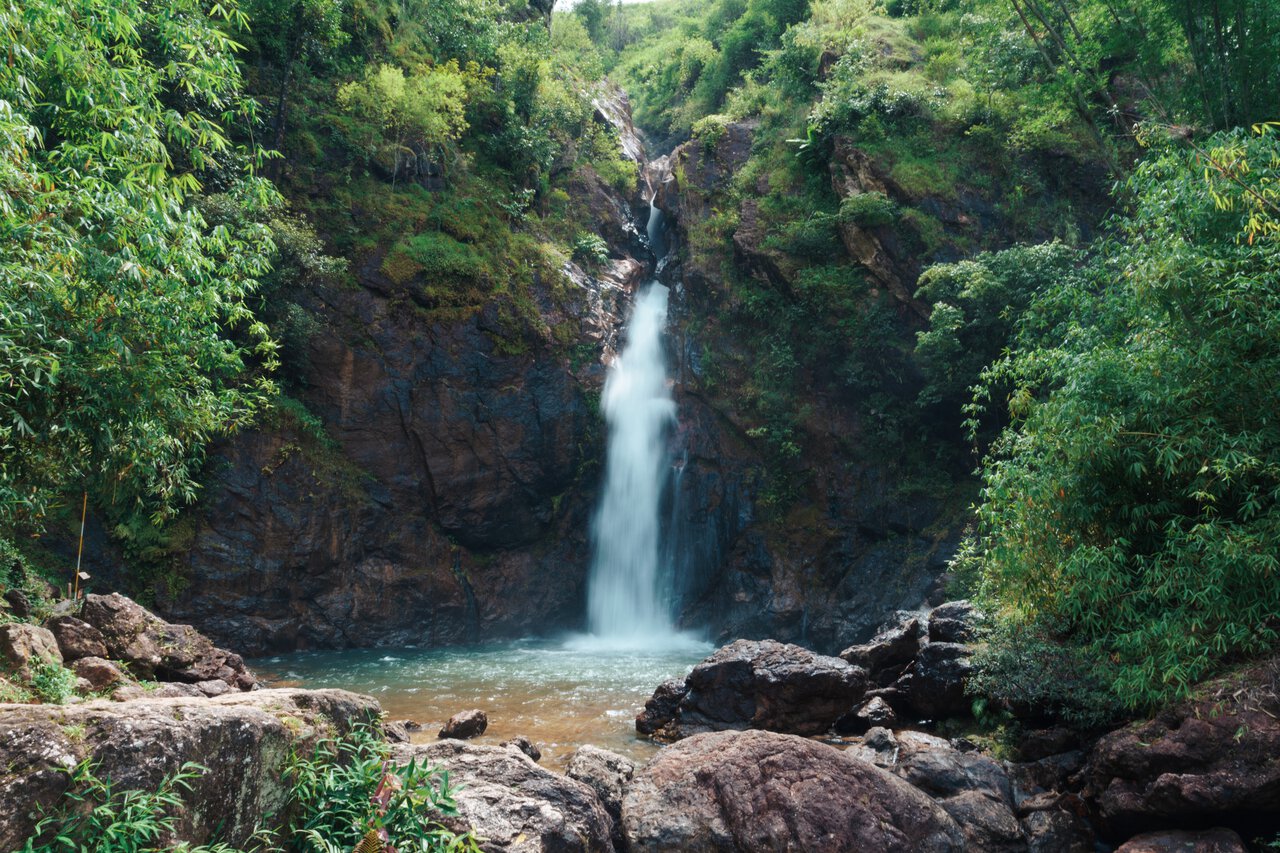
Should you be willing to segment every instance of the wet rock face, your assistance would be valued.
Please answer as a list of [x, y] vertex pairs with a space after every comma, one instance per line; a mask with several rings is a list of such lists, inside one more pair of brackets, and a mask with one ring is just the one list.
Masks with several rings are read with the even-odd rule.
[[483, 841], [480, 848], [488, 853], [605, 853], [614, 849], [611, 839], [612, 821], [592, 789], [578, 781], [546, 771], [516, 749], [484, 746], [449, 740], [426, 745], [401, 745], [394, 748], [393, 758], [403, 764], [414, 758], [448, 770], [451, 782], [458, 786], [455, 797], [461, 817]]
[[964, 850], [963, 836], [953, 820], [924, 794], [887, 772], [848, 756], [833, 747], [789, 735], [754, 731], [699, 734], [669, 747], [637, 773], [623, 800], [622, 813], [630, 851], [733, 851], [737, 853], [800, 850], [821, 853], [855, 850], [923, 853]]
[[245, 844], [264, 816], [279, 814], [289, 797], [283, 770], [293, 748], [304, 754], [322, 737], [344, 734], [357, 725], [376, 724], [381, 710], [373, 699], [341, 691], [269, 690], [214, 698], [142, 699], [121, 703], [101, 701], [75, 706], [5, 706], [0, 712], [0, 834], [0, 850], [19, 849], [35, 825], [32, 816], [40, 807], [51, 807], [68, 787], [68, 770], [84, 759], [96, 761], [98, 778], [110, 778], [120, 790], [153, 788], [192, 760], [208, 769], [205, 774], [191, 781], [191, 791], [183, 795], [190, 808], [181, 809], [177, 841], [203, 843], [216, 838], [237, 847]]
[[279, 427], [242, 434], [212, 451], [215, 478], [193, 534], [184, 592], [161, 608], [169, 618], [193, 622], [217, 640], [251, 655], [296, 648], [418, 644], [436, 646], [580, 626], [589, 553], [588, 533], [604, 433], [595, 401], [634, 288], [647, 271], [632, 255], [639, 239], [626, 199], [585, 170], [576, 180], [577, 199], [592, 209], [611, 244], [611, 261], [591, 271], [566, 262], [563, 279], [535, 282], [532, 294], [546, 329], [532, 332], [494, 303], [466, 316], [440, 316], [412, 283], [391, 282], [380, 270], [380, 257], [365, 259], [355, 270], [359, 286], [326, 285], [300, 298], [325, 329], [312, 338], [297, 395], [323, 422], [331, 445], [324, 446], [286, 418]]

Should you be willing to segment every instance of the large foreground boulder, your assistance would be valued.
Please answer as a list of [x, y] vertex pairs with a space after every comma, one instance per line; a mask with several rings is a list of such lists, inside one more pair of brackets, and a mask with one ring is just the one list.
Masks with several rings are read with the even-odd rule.
[[523, 753], [515, 749], [479, 745], [456, 740], [445, 740], [423, 745], [402, 744], [394, 747], [393, 758], [406, 764], [411, 758], [444, 768], [457, 788], [455, 795], [460, 817], [473, 828], [485, 853], [605, 853], [614, 849], [610, 834], [614, 824], [594, 791], [587, 785], [543, 769]]
[[658, 851], [760, 853], [803, 850], [812, 853], [867, 851], [926, 853], [964, 850], [963, 834], [954, 821], [925, 794], [898, 778], [830, 746], [794, 736], [760, 731], [700, 733], [665, 749], [645, 767], [638, 771], [623, 800], [623, 823], [631, 851]]
[[[838, 658], [821, 655], [798, 646], [770, 640], [756, 641], [738, 640], [720, 649], [695, 667], [685, 681], [683, 695], [669, 683], [661, 686], [638, 720], [637, 729], [664, 732], [674, 739], [702, 732], [751, 728], [813, 736], [828, 731], [838, 719], [851, 711], [868, 686], [865, 671]], [[659, 719], [659, 709], [675, 705], [671, 719]]]
[[74, 706], [0, 705], [0, 851], [19, 849], [34, 827], [33, 814], [56, 803], [69, 786], [69, 771], [86, 758], [96, 763], [95, 775], [112, 781], [118, 790], [152, 790], [190, 761], [208, 768], [182, 796], [191, 807], [181, 810], [176, 841], [202, 843], [216, 838], [237, 847], [246, 843], [263, 817], [279, 813], [289, 797], [284, 768], [292, 750], [307, 753], [319, 738], [345, 734], [356, 726], [377, 723], [381, 711], [375, 699], [338, 690], [267, 690], [215, 698], [143, 699], [127, 702], [100, 701]]

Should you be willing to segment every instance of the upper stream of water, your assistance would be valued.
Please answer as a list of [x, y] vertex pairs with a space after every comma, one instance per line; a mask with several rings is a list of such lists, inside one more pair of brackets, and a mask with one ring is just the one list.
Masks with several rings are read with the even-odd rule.
[[256, 672], [274, 686], [337, 687], [375, 696], [392, 719], [413, 719], [423, 726], [414, 741], [434, 740], [442, 724], [455, 713], [477, 707], [489, 717], [488, 731], [476, 742], [495, 745], [517, 735], [526, 735], [543, 749], [542, 765], [562, 771], [576, 747], [589, 743], [645, 761], [657, 747], [635, 735], [634, 718], [657, 685], [668, 678], [682, 677], [712, 649], [709, 644], [688, 641], [663, 648], [612, 650], [589, 641], [582, 642], [529, 640], [499, 645], [437, 649], [375, 649], [294, 653], [250, 662]]

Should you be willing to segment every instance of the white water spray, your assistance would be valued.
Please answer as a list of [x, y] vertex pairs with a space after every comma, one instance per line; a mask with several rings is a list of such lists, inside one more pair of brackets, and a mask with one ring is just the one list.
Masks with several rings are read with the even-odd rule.
[[594, 552], [588, 592], [589, 629], [595, 637], [621, 641], [651, 641], [674, 634], [669, 602], [661, 584], [659, 503], [671, 468], [666, 434], [675, 420], [675, 404], [668, 384], [662, 339], [667, 314], [668, 288], [655, 281], [645, 286], [636, 299], [628, 327], [626, 345], [612, 367], [604, 388], [602, 406], [609, 430], [603, 497], [594, 528]]

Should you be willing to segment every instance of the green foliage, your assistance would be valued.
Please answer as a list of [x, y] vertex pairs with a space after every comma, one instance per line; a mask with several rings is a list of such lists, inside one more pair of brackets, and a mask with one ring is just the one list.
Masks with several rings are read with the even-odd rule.
[[214, 5], [212, 18], [202, 2], [183, 0], [160, 7], [140, 2], [31, 0], [20, 5], [0, 4], [0, 30], [11, 47], [9, 61], [0, 67], [0, 391], [0, 530], [22, 525], [37, 528], [63, 493], [85, 486], [116, 515], [162, 521], [194, 498], [205, 442], [248, 423], [272, 388], [262, 374], [274, 364], [274, 345], [248, 304], [273, 250], [268, 228], [253, 222], [214, 226], [191, 201], [204, 179], [218, 182], [246, 210], [264, 209], [275, 201], [271, 187], [247, 174], [254, 152], [235, 148], [222, 123], [252, 121], [253, 104], [241, 96], [233, 41], [223, 25], [244, 23], [234, 4]]
[[933, 303], [928, 329], [917, 333], [915, 357], [927, 381], [918, 398], [924, 406], [944, 402], [957, 406], [971, 398], [970, 390], [979, 383], [984, 369], [998, 358], [1012, 342], [1013, 334], [1032, 300], [1054, 288], [1079, 287], [1082, 254], [1058, 242], [981, 254], [969, 260], [930, 267], [921, 276], [916, 295]]
[[608, 261], [608, 245], [602, 238], [595, 234], [587, 233], [581, 233], [575, 239], [572, 246], [572, 255], [574, 259], [591, 267], [600, 266]]
[[965, 688], [983, 704], [994, 700], [1020, 714], [1042, 721], [1058, 721], [1083, 729], [1094, 729], [1112, 724], [1123, 718], [1124, 709], [1110, 688], [1103, 672], [1071, 645], [1054, 639], [1051, 632], [1037, 625], [1002, 622], [985, 632], [973, 655], [974, 672]]
[[387, 746], [367, 729], [358, 729], [343, 739], [322, 741], [310, 758], [295, 757], [288, 772], [297, 814], [288, 836], [300, 853], [346, 853], [372, 833], [399, 850], [426, 853], [466, 853], [480, 849], [471, 834], [459, 836], [438, 823], [441, 816], [457, 814], [447, 774], [415, 760], [403, 767], [389, 764]]
[[32, 671], [30, 687], [42, 702], [52, 704], [63, 704], [73, 695], [77, 677], [73, 672], [60, 664], [49, 661], [41, 660], [32, 664]]
[[370, 159], [391, 157], [393, 190], [403, 161], [409, 159], [416, 165], [420, 154], [442, 160], [447, 147], [454, 143], [468, 127], [465, 115], [470, 90], [483, 83], [484, 76], [473, 62], [463, 70], [455, 59], [408, 76], [398, 67], [382, 63], [368, 69], [363, 80], [343, 84], [337, 91], [338, 105], [360, 119], [356, 132], [364, 130], [368, 134], [363, 143]]
[[70, 786], [55, 810], [45, 813], [37, 825], [34, 835], [25, 842], [22, 853], [75, 853], [79, 851], [109, 851], [113, 853], [157, 853], [174, 849], [183, 853], [239, 853], [222, 844], [173, 846], [170, 841], [184, 805], [182, 793], [191, 791], [191, 782], [205, 771], [198, 765], [188, 762], [176, 773], [165, 777], [153, 791], [120, 789], [112, 781], [98, 778], [90, 761], [83, 761], [69, 772]]
[[[1124, 185], [1131, 211], [1116, 224], [1118, 239], [1100, 244], [1088, 280], [1069, 279], [1032, 301], [1014, 352], [986, 372], [986, 389], [1013, 386], [1008, 403], [1014, 423], [994, 446], [984, 467], [979, 554], [984, 594], [1003, 622], [1031, 630], [1048, 623], [1129, 708], [1144, 708], [1183, 695], [1225, 659], [1270, 649], [1279, 639], [1280, 586], [1273, 581], [1280, 568], [1280, 427], [1273, 417], [1274, 378], [1280, 370], [1280, 298], [1275, 272], [1280, 266], [1280, 242], [1249, 231], [1252, 212], [1230, 202], [1246, 194], [1229, 173], [1204, 169], [1202, 156], [1171, 146], [1148, 156]], [[1253, 181], [1271, 182], [1280, 172], [1280, 147], [1273, 136], [1236, 133], [1212, 140], [1211, 149], [1238, 151], [1255, 173]]]
[[854, 224], [864, 228], [884, 227], [892, 224], [898, 220], [899, 210], [898, 205], [881, 192], [873, 191], [852, 195], [842, 200], [838, 217], [840, 221]]

